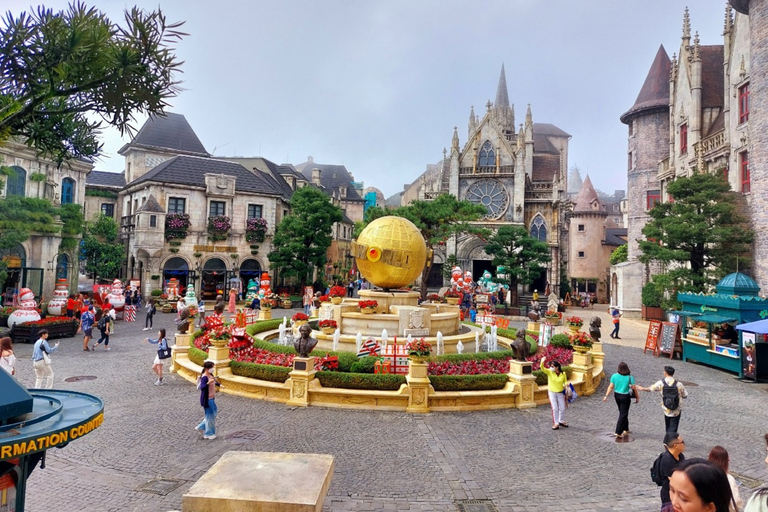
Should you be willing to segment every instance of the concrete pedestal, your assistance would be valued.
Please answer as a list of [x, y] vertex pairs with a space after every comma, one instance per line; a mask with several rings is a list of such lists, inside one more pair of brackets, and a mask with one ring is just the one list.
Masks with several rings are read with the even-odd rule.
[[428, 376], [428, 364], [424, 363], [414, 362], [414, 360], [409, 360], [409, 372], [406, 378], [408, 385], [408, 389], [409, 397], [406, 412], [425, 413], [429, 412], [429, 404], [428, 399], [431, 386]]
[[259, 310], [259, 314], [258, 318], [260, 321], [263, 320], [268, 320], [272, 319], [272, 310], [270, 309], [265, 309], [263, 308]]
[[189, 490], [182, 498], [182, 512], [320, 512], [333, 475], [334, 457], [330, 455], [252, 452], [241, 452], [231, 451], [225, 453]]
[[315, 378], [316, 371], [314, 369], [316, 357], [294, 357], [294, 368], [289, 374], [288, 382], [290, 389], [290, 397], [286, 404], [290, 405], [306, 407], [309, 405], [309, 390], [310, 384]]
[[518, 387], [520, 391], [515, 400], [517, 408], [531, 408], [536, 406], [534, 399], [534, 394], [536, 387], [536, 380], [532, 373], [532, 363], [527, 361], [510, 360], [509, 380]]
[[208, 352], [208, 360], [214, 361], [215, 365], [214, 369], [216, 373], [223, 368], [228, 368], [230, 364], [230, 360], [229, 355], [230, 350], [227, 343], [223, 346], [210, 346]]
[[572, 377], [582, 382], [581, 393], [582, 396], [588, 396], [594, 393], [596, 387], [599, 383], [599, 378], [595, 378], [594, 371], [595, 366], [592, 359], [592, 353], [579, 353], [574, 351], [573, 356], [572, 373]]
[[172, 349], [172, 363], [170, 369], [171, 373], [175, 372], [179, 369], [179, 365], [177, 364], [176, 359], [178, 354], [187, 354], [189, 351], [192, 336], [191, 334], [187, 334], [175, 333], [175, 343]]

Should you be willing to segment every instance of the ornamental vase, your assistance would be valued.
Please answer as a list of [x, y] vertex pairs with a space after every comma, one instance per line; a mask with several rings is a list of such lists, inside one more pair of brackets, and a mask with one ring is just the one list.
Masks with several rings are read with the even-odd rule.
[[325, 335], [331, 335], [335, 332], [336, 328], [332, 327], [322, 327], [321, 330]]
[[589, 347], [578, 345], [573, 345], [573, 350], [579, 353], [585, 354], [589, 351], [591, 347]]
[[306, 320], [294, 320], [293, 322], [295, 327], [299, 327], [309, 322]]
[[409, 356], [409, 360], [414, 363], [418, 364], [422, 364], [426, 362], [429, 356], [430, 355], [420, 355], [410, 354]]
[[331, 301], [334, 305], [338, 305], [342, 303], [343, 299], [342, 297], [331, 297]]
[[214, 339], [210, 339], [212, 345], [215, 347], [221, 348], [227, 346], [230, 340], [228, 339], [224, 339], [212, 338]]
[[374, 313], [374, 309], [369, 307], [364, 307], [366, 308], [361, 308], [360, 311], [363, 314], [370, 314]]
[[459, 298], [457, 297], [448, 297], [447, 296], [446, 301], [449, 305], [458, 305], [459, 301]]
[[578, 334], [580, 331], [580, 326], [573, 324], [568, 324], [567, 327], [568, 331], [573, 334]]

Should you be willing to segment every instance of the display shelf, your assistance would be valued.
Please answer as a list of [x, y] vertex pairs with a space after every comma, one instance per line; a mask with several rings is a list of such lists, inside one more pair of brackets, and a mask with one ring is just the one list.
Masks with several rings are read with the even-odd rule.
[[712, 350], [707, 350], [707, 352], [721, 356], [740, 360], [740, 356], [736, 356]]
[[708, 340], [698, 339], [700, 338], [698, 338], [685, 337], [681, 339], [685, 342], [686, 342], [706, 347], [707, 347], [711, 346]]

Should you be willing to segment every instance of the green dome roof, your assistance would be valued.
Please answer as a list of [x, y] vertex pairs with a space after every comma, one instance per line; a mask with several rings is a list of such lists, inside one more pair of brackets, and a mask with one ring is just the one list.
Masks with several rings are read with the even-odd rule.
[[759, 285], [753, 279], [746, 275], [738, 272], [726, 276], [716, 285], [717, 293], [742, 296], [756, 296], [760, 290]]

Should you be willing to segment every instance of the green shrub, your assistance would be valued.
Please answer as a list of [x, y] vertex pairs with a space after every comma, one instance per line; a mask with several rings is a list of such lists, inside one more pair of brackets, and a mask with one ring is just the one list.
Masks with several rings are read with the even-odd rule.
[[230, 366], [231, 370], [234, 375], [272, 382], [284, 382], [288, 380], [292, 368], [272, 365], [268, 365], [245, 362], [231, 361]]
[[551, 337], [550, 345], [560, 348], [573, 349], [569, 339], [568, 335], [564, 334], [556, 334]]
[[258, 333], [271, 330], [278, 329], [280, 324], [285, 320], [281, 319], [275, 319], [269, 320], [259, 321], [246, 327], [246, 333], [252, 336]]
[[151, 296], [154, 297], [159, 297], [163, 293], [161, 289], [151, 290]]
[[374, 374], [374, 366], [378, 358], [371, 356], [364, 356], [357, 361], [352, 364], [350, 370], [351, 373], [357, 373]]
[[649, 307], [660, 307], [663, 300], [663, 289], [658, 285], [652, 281], [650, 281], [642, 288], [641, 295], [642, 305]]
[[188, 357], [190, 361], [199, 366], [203, 366], [204, 361], [208, 358], [208, 353], [193, 346], [191, 346], [188, 353]]
[[406, 383], [405, 375], [387, 374], [371, 374], [349, 373], [320, 371], [316, 373], [316, 377], [320, 382], [323, 387], [370, 390], [396, 391], [400, 389], [401, 385]]
[[507, 374], [484, 374], [482, 375], [467, 375], [463, 376], [455, 375], [451, 375], [429, 376], [429, 380], [436, 391], [469, 391], [492, 390], [502, 389], [508, 380]]

